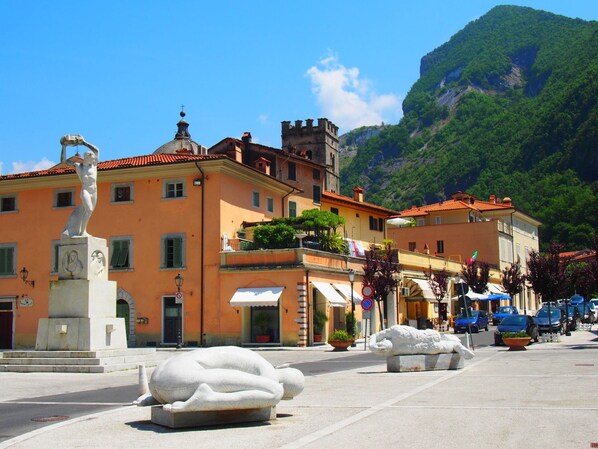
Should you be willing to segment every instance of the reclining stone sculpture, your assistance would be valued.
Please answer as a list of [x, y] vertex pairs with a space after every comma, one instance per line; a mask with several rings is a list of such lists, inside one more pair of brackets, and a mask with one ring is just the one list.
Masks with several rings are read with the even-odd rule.
[[369, 343], [370, 350], [376, 354], [384, 356], [414, 355], [421, 354], [427, 355], [453, 353], [458, 353], [466, 359], [470, 359], [474, 357], [474, 353], [463, 345], [458, 337], [448, 334], [442, 334], [431, 329], [419, 330], [411, 326], [399, 325], [394, 325], [370, 336]]
[[198, 349], [175, 356], [158, 365], [152, 374], [149, 383], [149, 393], [140, 396], [135, 403], [140, 406], [163, 404], [163, 410], [173, 413], [180, 412], [256, 409], [275, 406], [282, 399], [292, 399], [304, 389], [304, 376], [299, 370], [285, 366], [275, 367], [254, 351], [232, 346]]

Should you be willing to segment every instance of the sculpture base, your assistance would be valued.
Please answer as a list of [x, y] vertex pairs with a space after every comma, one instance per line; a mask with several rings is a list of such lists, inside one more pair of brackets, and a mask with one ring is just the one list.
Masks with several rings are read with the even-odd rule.
[[164, 410], [162, 406], [153, 406], [151, 412], [151, 422], [165, 427], [174, 428], [201, 427], [253, 422], [257, 422], [268, 421], [276, 418], [276, 407], [271, 407], [252, 409], [205, 411], [173, 412]]
[[389, 356], [387, 359], [387, 372], [415, 372], [433, 370], [449, 370], [462, 369], [464, 365], [463, 357], [457, 353], [446, 354], [424, 355], [426, 354]]
[[91, 351], [115, 349], [127, 349], [125, 323], [123, 318], [40, 318], [39, 322], [35, 349], [39, 351]]

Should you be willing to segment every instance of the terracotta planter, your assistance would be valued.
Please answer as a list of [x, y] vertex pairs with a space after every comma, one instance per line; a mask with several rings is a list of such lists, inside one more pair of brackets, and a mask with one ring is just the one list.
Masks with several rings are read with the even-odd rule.
[[256, 343], [269, 343], [270, 341], [270, 336], [268, 335], [256, 335], [255, 338]]
[[314, 342], [321, 342], [322, 340], [322, 335], [316, 334], [314, 334]]
[[507, 338], [503, 337], [503, 341], [505, 345], [509, 346], [509, 350], [516, 351], [526, 350], [526, 346], [530, 343], [532, 337], [515, 337]]
[[334, 347], [334, 351], [347, 351], [349, 347], [353, 344], [354, 340], [329, 340], [328, 343], [332, 346]]

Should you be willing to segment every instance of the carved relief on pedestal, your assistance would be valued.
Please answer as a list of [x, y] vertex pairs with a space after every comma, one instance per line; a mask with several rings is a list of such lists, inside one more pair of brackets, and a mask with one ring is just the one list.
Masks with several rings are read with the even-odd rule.
[[69, 273], [72, 277], [76, 277], [82, 272], [83, 268], [83, 264], [79, 257], [78, 251], [73, 249], [65, 253], [63, 257], [62, 264], [65, 271]]
[[90, 271], [94, 276], [99, 277], [104, 273], [106, 266], [106, 258], [103, 252], [99, 250], [95, 250], [91, 255], [90, 267]]

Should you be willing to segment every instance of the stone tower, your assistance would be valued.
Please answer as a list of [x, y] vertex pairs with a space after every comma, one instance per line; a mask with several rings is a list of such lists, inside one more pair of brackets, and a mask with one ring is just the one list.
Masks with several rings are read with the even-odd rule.
[[324, 118], [319, 118], [314, 128], [313, 119], [307, 119], [304, 127], [302, 120], [296, 120], [294, 126], [288, 121], [282, 121], [282, 150], [289, 153], [303, 155], [314, 162], [325, 166], [326, 170], [324, 190], [340, 194], [339, 159], [338, 154], [339, 150], [338, 127], [328, 120]]

